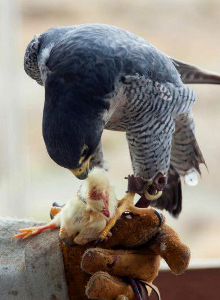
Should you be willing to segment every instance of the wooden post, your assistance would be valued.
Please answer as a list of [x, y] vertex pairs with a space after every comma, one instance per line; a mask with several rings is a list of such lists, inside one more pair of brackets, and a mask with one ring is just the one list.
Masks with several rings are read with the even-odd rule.
[[[199, 264], [191, 265], [187, 271], [181, 276], [176, 276], [172, 274], [169, 269], [160, 272], [154, 283], [160, 291], [163, 300], [169, 300], [208, 300], [215, 300], [220, 299], [220, 287], [219, 283], [220, 275], [220, 261], [211, 261], [206, 263], [202, 262]], [[152, 297], [152, 300], [156, 299]]]

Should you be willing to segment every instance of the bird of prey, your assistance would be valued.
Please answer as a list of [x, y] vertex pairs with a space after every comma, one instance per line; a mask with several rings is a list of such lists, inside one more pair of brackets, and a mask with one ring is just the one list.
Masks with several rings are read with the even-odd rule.
[[75, 243], [81, 245], [97, 239], [105, 227], [110, 218], [112, 218], [116, 210], [118, 201], [113, 188], [110, 183], [107, 177], [107, 173], [104, 169], [94, 167], [87, 178], [83, 183], [80, 188], [76, 199], [71, 199], [63, 208], [57, 207], [51, 207], [51, 213], [54, 217], [49, 223], [44, 226], [20, 229], [20, 233], [14, 236], [16, 238], [21, 238], [25, 239], [38, 234], [45, 230], [50, 229], [60, 228], [59, 237], [67, 243], [68, 243], [68, 238], [72, 237]]
[[[200, 70], [174, 60], [163, 53], [142, 38], [125, 30], [113, 26], [101, 24], [87, 24], [74, 26], [52, 28], [42, 34], [35, 36], [28, 46], [24, 57], [24, 67], [27, 74], [45, 88], [45, 101], [43, 115], [43, 135], [47, 150], [50, 156], [57, 164], [70, 170], [78, 178], [82, 180], [86, 178], [89, 170], [95, 166], [104, 167], [104, 162], [101, 141], [102, 133], [104, 129], [126, 132], [133, 170], [135, 177], [151, 183], [153, 194], [159, 194], [158, 190], [163, 190], [162, 196], [151, 204], [166, 210], [177, 217], [181, 210], [181, 189], [180, 176], [184, 176], [186, 182], [194, 185], [197, 181], [197, 172], [200, 173], [199, 164], [205, 163], [195, 137], [195, 130], [194, 121], [191, 109], [195, 101], [195, 94], [189, 87], [185, 86], [181, 78], [181, 72], [186, 82], [197, 81], [204, 82], [198, 74]], [[218, 75], [215, 80], [220, 81]]]

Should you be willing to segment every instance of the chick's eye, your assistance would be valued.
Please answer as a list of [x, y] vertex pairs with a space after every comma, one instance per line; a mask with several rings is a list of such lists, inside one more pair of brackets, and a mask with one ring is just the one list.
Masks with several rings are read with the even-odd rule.
[[85, 157], [87, 154], [89, 150], [88, 146], [85, 146], [82, 153], [82, 157]]

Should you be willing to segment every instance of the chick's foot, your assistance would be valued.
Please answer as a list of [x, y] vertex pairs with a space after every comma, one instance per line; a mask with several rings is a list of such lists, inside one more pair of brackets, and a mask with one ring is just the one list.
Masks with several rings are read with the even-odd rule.
[[117, 221], [121, 216], [124, 212], [129, 212], [135, 214], [141, 215], [145, 215], [146, 214], [148, 209], [146, 208], [138, 208], [134, 206], [133, 202], [135, 194], [136, 193], [130, 192], [128, 192], [124, 198], [120, 201], [119, 200], [119, 204], [114, 215], [109, 221], [105, 228], [101, 233], [99, 236], [98, 240], [96, 242], [96, 246], [101, 242], [108, 237], [110, 231]]
[[56, 228], [58, 227], [54, 224], [49, 224], [51, 223], [47, 224], [43, 226], [37, 227], [33, 227], [29, 228], [19, 229], [20, 234], [15, 235], [14, 238], [23, 238], [23, 240], [27, 239], [32, 236], [36, 235], [44, 231], [44, 230], [51, 229], [51, 230]]

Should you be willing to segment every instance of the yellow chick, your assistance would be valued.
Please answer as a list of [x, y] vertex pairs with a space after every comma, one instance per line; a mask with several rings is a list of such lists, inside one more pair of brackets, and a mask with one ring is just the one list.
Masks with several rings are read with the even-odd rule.
[[118, 202], [113, 187], [111, 186], [107, 176], [107, 172], [103, 169], [99, 168], [94, 168], [81, 186], [77, 194], [77, 198], [69, 201], [63, 208], [57, 209], [58, 211], [53, 220], [44, 226], [22, 229], [18, 230], [22, 232], [14, 237], [26, 239], [47, 229], [54, 229], [60, 227], [60, 231], [59, 235], [62, 240], [71, 237], [75, 237], [74, 242], [81, 245], [97, 239], [107, 224], [110, 218], [112, 218], [116, 210]]

